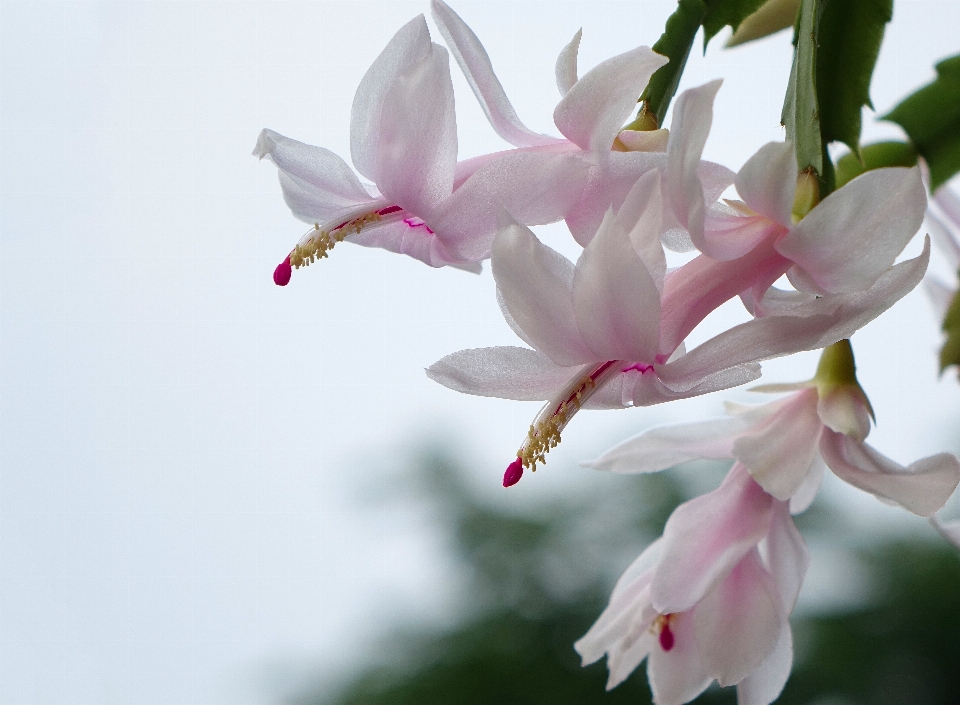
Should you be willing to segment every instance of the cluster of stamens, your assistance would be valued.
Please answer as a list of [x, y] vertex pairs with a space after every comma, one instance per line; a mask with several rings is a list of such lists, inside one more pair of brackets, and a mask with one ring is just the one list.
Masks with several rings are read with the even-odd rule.
[[538, 463], [545, 464], [545, 457], [548, 451], [557, 446], [561, 439], [561, 432], [574, 413], [581, 407], [584, 393], [595, 386], [594, 378], [587, 376], [574, 391], [569, 398], [561, 403], [554, 413], [530, 425], [526, 441], [518, 452], [518, 457], [525, 468], [535, 471]]
[[337, 243], [341, 242], [349, 235], [353, 233], [359, 233], [366, 225], [381, 220], [381, 213], [374, 211], [363, 215], [340, 225], [330, 231], [322, 230], [316, 222], [313, 233], [295, 246], [289, 257], [290, 265], [294, 268], [304, 267], [320, 259], [327, 257], [329, 252]]

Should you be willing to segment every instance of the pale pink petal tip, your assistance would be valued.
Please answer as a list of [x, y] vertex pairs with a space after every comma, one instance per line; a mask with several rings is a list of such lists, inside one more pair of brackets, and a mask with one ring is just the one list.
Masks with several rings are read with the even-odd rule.
[[273, 274], [274, 283], [279, 286], [286, 286], [290, 281], [292, 273], [292, 269], [289, 256], [288, 256], [277, 266]]
[[519, 482], [522, 477], [524, 471], [521, 459], [518, 456], [507, 468], [504, 474], [503, 481], [503, 487], [509, 487], [514, 485]]

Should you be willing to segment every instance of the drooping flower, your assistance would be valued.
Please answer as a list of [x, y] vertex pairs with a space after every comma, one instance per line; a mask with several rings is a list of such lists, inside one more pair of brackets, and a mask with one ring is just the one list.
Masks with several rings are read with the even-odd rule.
[[[274, 273], [277, 284], [289, 282], [291, 269], [314, 262], [343, 240], [407, 254], [433, 266], [451, 265], [477, 271], [479, 262], [488, 257], [499, 211], [504, 209], [520, 222], [532, 226], [568, 218], [571, 223], [588, 222], [607, 207], [609, 198], [621, 199], [641, 174], [664, 164], [664, 154], [610, 153], [617, 134], [651, 74], [667, 60], [644, 46], [606, 61], [575, 82], [556, 108], [556, 123], [568, 140], [537, 134], [521, 123], [495, 75], [485, 49], [467, 25], [442, 2], [433, 2], [434, 16], [496, 131], [517, 148], [457, 162], [456, 119], [446, 50], [432, 42], [422, 15], [401, 28], [367, 72], [358, 89], [352, 108], [351, 151], [356, 169], [376, 186], [364, 186], [345, 162], [330, 151], [301, 143], [269, 130], [263, 130], [253, 154], [271, 159], [278, 167], [285, 200], [297, 217], [314, 224]], [[716, 165], [704, 165], [702, 176], [710, 193], [718, 195], [729, 182], [728, 171]]]
[[723, 686], [737, 685], [740, 705], [767, 705], [779, 695], [789, 675], [792, 663], [792, 637], [788, 619], [793, 609], [810, 559], [785, 503], [776, 500], [762, 490], [738, 462], [717, 490], [680, 505], [667, 521], [663, 537], [648, 548], [621, 576], [602, 615], [575, 646], [586, 666], [607, 654], [608, 690], [621, 683], [646, 657], [649, 682], [657, 705], [679, 705], [697, 697], [715, 679]]
[[[745, 292], [758, 301], [777, 278], [786, 273], [797, 290], [819, 295], [867, 290], [890, 266], [921, 225], [927, 201], [919, 169], [891, 168], [869, 171], [817, 203], [809, 175], [800, 175], [802, 191], [798, 197], [798, 168], [791, 143], [767, 143], [736, 174], [735, 185], [743, 201], [714, 202], [699, 178], [697, 165], [711, 124], [712, 106], [719, 80], [684, 92], [676, 102], [670, 133], [665, 192], [669, 206], [701, 255], [668, 280], [663, 299], [673, 315], [663, 321], [661, 352], [680, 343], [705, 315], [726, 300]], [[665, 241], [679, 242], [675, 236]]]
[[[672, 278], [685, 277], [684, 268], [697, 265], [698, 259], [665, 277], [665, 258], [660, 242], [663, 225], [658, 172], [651, 172], [639, 180], [616, 215], [609, 210], [595, 237], [586, 246], [576, 266], [542, 243], [526, 228], [515, 223], [505, 224], [494, 243], [492, 265], [504, 316], [516, 333], [534, 349], [504, 347], [461, 351], [439, 361], [426, 370], [432, 379], [460, 392], [520, 400], [547, 400], [504, 478], [506, 487], [518, 481], [524, 468], [535, 469], [547, 451], [559, 442], [560, 432], [580, 408], [617, 408], [648, 405], [706, 393], [751, 381], [759, 375], [758, 361], [803, 350], [820, 348], [844, 338], [889, 307], [920, 281], [928, 259], [928, 246], [920, 257], [892, 268], [865, 292], [811, 297], [779, 307], [774, 314], [729, 329], [683, 356], [680, 342], [664, 345], [664, 322], [684, 317], [672, 309], [680, 299], [666, 299]], [[708, 313], [701, 307], [700, 319]]]
[[922, 516], [931, 516], [944, 505], [960, 481], [960, 461], [949, 452], [930, 456], [903, 467], [864, 443], [873, 411], [855, 376], [852, 353], [846, 340], [826, 350], [814, 379], [803, 384], [762, 386], [759, 391], [795, 390], [788, 396], [760, 406], [727, 406], [732, 418], [652, 429], [620, 444], [587, 465], [623, 473], [655, 472], [689, 460], [704, 458], [733, 459], [746, 467], [759, 485], [779, 501], [789, 502], [794, 513], [804, 510], [812, 501], [822, 481], [825, 465], [847, 483]]
[[[446, 49], [432, 42], [422, 14], [400, 29], [364, 76], [354, 98], [351, 120], [351, 154], [358, 172], [376, 185], [367, 188], [341, 158], [327, 150], [301, 143], [269, 130], [262, 131], [253, 155], [272, 160], [278, 167], [285, 200], [297, 217], [314, 224], [276, 271], [274, 280], [283, 286], [289, 280], [290, 270], [326, 256], [330, 249], [343, 240], [407, 254], [432, 266], [454, 265], [477, 271], [479, 258], [461, 254], [466, 241], [492, 239], [497, 209], [504, 207], [525, 223], [540, 224], [559, 220], [585, 184], [587, 167], [572, 156], [576, 149], [554, 138], [540, 136], [539, 144], [527, 150], [457, 162], [457, 139], [453, 92]], [[487, 218], [469, 217], [479, 206], [492, 212]], [[452, 194], [469, 184], [457, 203], [451, 203]], [[452, 226], [456, 214], [464, 216]]]

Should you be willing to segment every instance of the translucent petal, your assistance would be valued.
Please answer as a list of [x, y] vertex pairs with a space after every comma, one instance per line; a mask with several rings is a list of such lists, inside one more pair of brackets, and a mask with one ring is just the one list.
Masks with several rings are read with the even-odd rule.
[[359, 85], [353, 101], [351, 115], [351, 158], [358, 172], [374, 182], [378, 181], [378, 158], [381, 117], [385, 98], [398, 77], [430, 56], [432, 51], [430, 37], [424, 16], [420, 14], [399, 30], [366, 72]]
[[527, 147], [555, 143], [558, 139], [533, 132], [521, 122], [494, 71], [488, 54], [477, 36], [455, 12], [441, 0], [432, 0], [431, 7], [433, 16], [443, 37], [495, 131], [506, 141], [518, 147]]
[[808, 276], [826, 291], [838, 293], [860, 291], [868, 288], [887, 270], [920, 227], [926, 208], [926, 194], [918, 168], [884, 168], [869, 171], [853, 180], [827, 197], [777, 243], [778, 251], [801, 267]]

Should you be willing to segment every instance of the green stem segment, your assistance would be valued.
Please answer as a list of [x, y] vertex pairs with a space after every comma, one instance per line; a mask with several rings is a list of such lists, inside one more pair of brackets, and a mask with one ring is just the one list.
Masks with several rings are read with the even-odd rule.
[[655, 118], [654, 129], [662, 125], [670, 103], [677, 90], [686, 62], [698, 31], [706, 17], [708, 8], [703, 0], [679, 0], [677, 9], [667, 20], [663, 34], [651, 48], [656, 52], [669, 58], [669, 63], [659, 69], [652, 77], [641, 97], [640, 119], [646, 115]]

